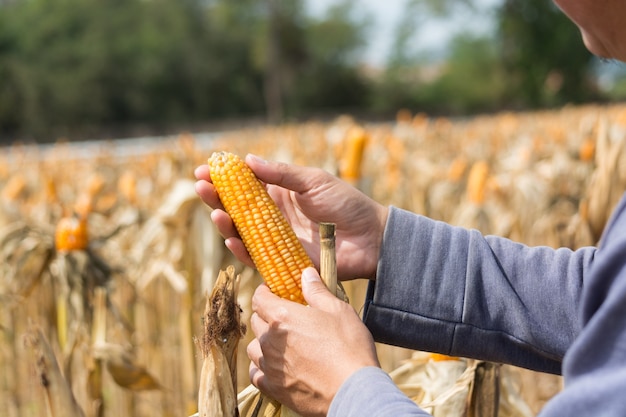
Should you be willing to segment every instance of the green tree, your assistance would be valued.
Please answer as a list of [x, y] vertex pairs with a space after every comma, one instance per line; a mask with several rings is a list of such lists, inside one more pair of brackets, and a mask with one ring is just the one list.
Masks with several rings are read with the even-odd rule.
[[49, 1], [33, 0], [3, 6], [1, 16], [7, 23], [0, 31], [4, 47], [0, 49], [0, 66], [8, 77], [0, 80], [0, 106], [6, 107], [13, 102], [13, 110], [8, 118], [0, 114], [0, 131], [17, 130], [36, 137], [44, 137], [80, 128], [89, 133], [85, 128], [132, 123], [161, 124], [175, 120], [180, 122], [199, 118], [208, 106], [206, 95], [209, 85], [206, 74], [209, 64], [202, 56], [206, 46], [205, 25], [198, 17], [199, 3], [191, 1], [171, 2], [156, 0], [151, 2], [114, 0], [103, 2], [80, 0]]
[[[413, 108], [417, 110], [431, 112], [458, 112], [471, 107], [470, 103], [475, 103], [477, 98], [473, 92], [471, 98], [463, 95], [471, 89], [467, 83], [470, 76], [480, 75], [480, 71], [467, 71], [479, 65], [483, 67], [493, 65], [493, 48], [487, 45], [488, 39], [483, 39], [479, 42], [472, 37], [465, 43], [463, 39], [469, 35], [463, 33], [444, 51], [439, 51], [437, 57], [430, 51], [419, 51], [414, 47], [415, 41], [419, 36], [423, 36], [422, 29], [425, 23], [435, 19], [449, 19], [460, 14], [471, 16], [476, 11], [471, 0], [409, 0], [406, 5], [400, 20], [395, 29], [395, 36], [389, 52], [387, 64], [383, 77], [376, 85], [376, 92], [371, 104], [375, 110], [391, 114], [401, 107]], [[476, 54], [477, 61], [466, 59]], [[454, 91], [453, 85], [461, 87], [461, 91]], [[459, 71], [459, 65], [466, 68]], [[489, 62], [483, 62], [489, 56]], [[474, 85], [480, 80], [473, 80]], [[480, 48], [472, 51], [473, 47]]]
[[303, 0], [268, 0], [261, 2], [250, 0], [182, 0], [174, 2], [166, 0], [111, 0], [105, 1], [73, 0], [27, 0], [0, 4], [0, 135], [15, 134], [53, 140], [59, 135], [72, 134], [83, 137], [114, 128], [141, 125], [164, 130], [169, 126], [193, 125], [207, 120], [269, 113], [273, 121], [282, 121], [285, 115], [300, 115], [314, 110], [316, 106], [328, 108], [361, 103], [365, 88], [360, 78], [356, 61], [350, 58], [363, 42], [361, 22], [352, 18], [353, 2], [347, 0], [332, 9], [325, 18], [312, 20], [306, 17]]
[[498, 110], [504, 103], [508, 79], [503, 67], [499, 63], [497, 45], [492, 38], [460, 33], [451, 41], [449, 57], [442, 66], [440, 75], [435, 81], [424, 86], [417, 92], [417, 99], [420, 107], [428, 108], [436, 112], [458, 114], [472, 114]]
[[498, 10], [498, 33], [501, 40], [501, 54], [504, 65], [509, 75], [509, 81], [511, 100], [514, 104], [533, 107], [564, 104], [570, 102], [581, 102], [594, 98], [594, 91], [590, 83], [590, 67], [593, 58], [583, 45], [579, 31], [552, 2], [543, 0], [505, 0]]
[[492, 9], [496, 22], [496, 30], [493, 36], [478, 39], [468, 34], [460, 33], [448, 47], [440, 67], [440, 75], [431, 80], [420, 76], [426, 66], [433, 66], [433, 60], [423, 60], [411, 47], [415, 38], [420, 35], [420, 22], [437, 17], [452, 17], [462, 12], [471, 17], [477, 10], [469, 0], [412, 0], [407, 3], [407, 8], [398, 26], [384, 79], [377, 87], [377, 95], [373, 105], [380, 109], [391, 109], [403, 106], [429, 111], [461, 112], [504, 108], [532, 108], [577, 103], [600, 98], [592, 82], [591, 68], [592, 56], [583, 45], [578, 29], [548, 0], [504, 0]]
[[210, 61], [210, 68], [208, 74], [211, 80], [211, 88], [206, 93], [214, 99], [214, 104], [211, 108], [211, 114], [221, 117], [263, 113], [265, 106], [263, 85], [265, 61], [260, 57], [264, 52], [259, 52], [259, 46], [265, 38], [263, 23], [266, 16], [265, 3], [253, 0], [212, 0], [203, 13], [207, 16], [208, 36], [208, 44], [204, 53]]
[[366, 32], [371, 23], [369, 15], [357, 14], [354, 0], [345, 0], [334, 5], [320, 18], [309, 18], [304, 33], [304, 42], [306, 53], [298, 68], [295, 82], [288, 101], [292, 114], [305, 113], [362, 107], [366, 104], [369, 91], [364, 78], [360, 71], [360, 53], [365, 45]]
[[394, 39], [388, 57], [387, 65], [389, 70], [393, 71], [401, 67], [414, 65], [418, 62], [416, 52], [412, 47], [415, 38], [420, 35], [420, 27], [429, 20], [449, 18], [457, 13], [472, 13], [474, 8], [471, 0], [408, 0], [406, 4], [400, 20], [395, 28]]

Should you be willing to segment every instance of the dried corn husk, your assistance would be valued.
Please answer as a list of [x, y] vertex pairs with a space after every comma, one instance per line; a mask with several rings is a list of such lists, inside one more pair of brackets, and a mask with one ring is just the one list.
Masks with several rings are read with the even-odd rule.
[[229, 266], [226, 270], [220, 271], [214, 288], [207, 300], [204, 317], [205, 332], [202, 339], [198, 342], [204, 358], [200, 378], [200, 384], [198, 404], [198, 416], [203, 417], [221, 416], [225, 417], [238, 416], [236, 391], [237, 387], [237, 349], [239, 340], [245, 332], [245, 326], [240, 323], [240, 309], [237, 303], [237, 296], [239, 281], [239, 275], [235, 276], [234, 266]]
[[503, 417], [530, 417], [534, 415], [519, 394], [519, 390], [513, 381], [513, 376], [507, 371], [503, 372], [499, 365], [481, 361], [453, 358], [442, 360], [423, 352], [416, 352], [412, 358], [390, 373], [395, 384], [417, 404], [435, 417], [463, 417], [467, 416], [486, 417], [494, 416]]
[[22, 297], [27, 297], [40, 281], [43, 274], [47, 270], [54, 255], [54, 244], [51, 234], [33, 227], [21, 221], [16, 221], [0, 229], [0, 294]]
[[596, 168], [588, 188], [588, 221], [596, 242], [600, 237], [605, 225], [611, 214], [614, 207], [624, 191], [626, 185], [621, 175], [620, 168], [623, 164], [626, 144], [626, 135], [611, 134], [605, 120], [600, 123], [598, 131], [596, 159]]
[[254, 385], [250, 385], [238, 394], [237, 399], [239, 414], [240, 417], [300, 417], [300, 415], [277, 401], [263, 394]]
[[467, 408], [467, 399], [471, 392], [471, 383], [473, 379], [477, 363], [458, 360], [438, 361], [431, 360], [427, 355], [417, 355], [390, 373], [391, 378], [402, 391], [417, 404], [436, 417], [445, 415], [450, 417], [463, 415]]
[[162, 388], [154, 376], [144, 367], [138, 364], [137, 361], [129, 347], [123, 346], [118, 344], [106, 343], [98, 343], [93, 346], [93, 354], [95, 358], [104, 362], [108, 371], [117, 385], [130, 390], [137, 391], [153, 390]]

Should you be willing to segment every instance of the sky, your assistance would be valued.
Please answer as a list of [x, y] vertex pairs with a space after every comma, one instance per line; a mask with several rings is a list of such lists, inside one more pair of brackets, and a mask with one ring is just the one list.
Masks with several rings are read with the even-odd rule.
[[[448, 42], [459, 29], [466, 29], [484, 33], [492, 30], [492, 22], [487, 11], [502, 0], [473, 0], [481, 12], [473, 16], [460, 15], [448, 20], [435, 19], [428, 22], [420, 22], [419, 17], [416, 17], [416, 25], [419, 21], [422, 26], [418, 30], [414, 45], [417, 50], [439, 50], [445, 48]], [[384, 64], [391, 46], [394, 36], [394, 28], [402, 16], [407, 0], [356, 0], [357, 4], [367, 13], [371, 16], [375, 27], [370, 30], [369, 37], [364, 59], [368, 63], [374, 66], [380, 66]], [[329, 6], [338, 2], [340, 0], [308, 0], [308, 7], [311, 15], [322, 15]]]

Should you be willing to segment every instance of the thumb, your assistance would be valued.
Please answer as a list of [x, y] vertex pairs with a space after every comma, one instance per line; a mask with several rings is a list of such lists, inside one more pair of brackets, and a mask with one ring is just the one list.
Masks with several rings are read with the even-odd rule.
[[329, 306], [331, 302], [336, 301], [336, 297], [331, 293], [321, 279], [319, 274], [315, 268], [309, 267], [302, 271], [302, 289], [305, 300], [312, 307], [319, 308], [323, 310], [327, 310], [326, 306]]
[[303, 193], [309, 191], [311, 187], [311, 178], [315, 178], [314, 173], [318, 170], [315, 168], [298, 166], [282, 162], [268, 161], [252, 154], [247, 154], [245, 161], [259, 179], [268, 184], [273, 184], [296, 192]]

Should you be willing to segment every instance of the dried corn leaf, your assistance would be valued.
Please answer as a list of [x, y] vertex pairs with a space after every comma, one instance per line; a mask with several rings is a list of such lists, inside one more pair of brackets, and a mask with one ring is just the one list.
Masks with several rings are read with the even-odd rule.
[[300, 415], [273, 399], [265, 395], [252, 385], [250, 385], [240, 393], [237, 398], [240, 417], [300, 417]]
[[73, 396], [71, 388], [63, 376], [51, 347], [46, 340], [41, 330], [37, 328], [31, 328], [25, 336], [25, 345], [33, 350], [35, 362], [40, 383], [45, 390], [49, 409], [52, 417], [83, 417], [84, 415]]
[[237, 398], [240, 415], [240, 417], [281, 417], [281, 405], [279, 402], [261, 394], [259, 390], [254, 385], [250, 385], [239, 393]]
[[40, 282], [42, 275], [47, 269], [54, 255], [54, 247], [51, 235], [31, 227], [20, 221], [6, 226], [0, 230], [0, 294], [13, 295], [21, 297], [27, 297], [36, 285]]
[[117, 385], [130, 390], [137, 391], [153, 390], [162, 388], [158, 381], [143, 366], [138, 365], [136, 360], [128, 348], [117, 344], [109, 343], [98, 343], [93, 346], [93, 355], [95, 359], [103, 361], [106, 365], [108, 371]]
[[596, 240], [598, 241], [615, 205], [623, 193], [625, 186], [621, 181], [620, 168], [620, 164], [626, 143], [626, 139], [622, 138], [615, 140], [610, 140], [606, 130], [600, 130], [598, 137], [597, 167], [590, 182], [588, 190], [588, 222]]

